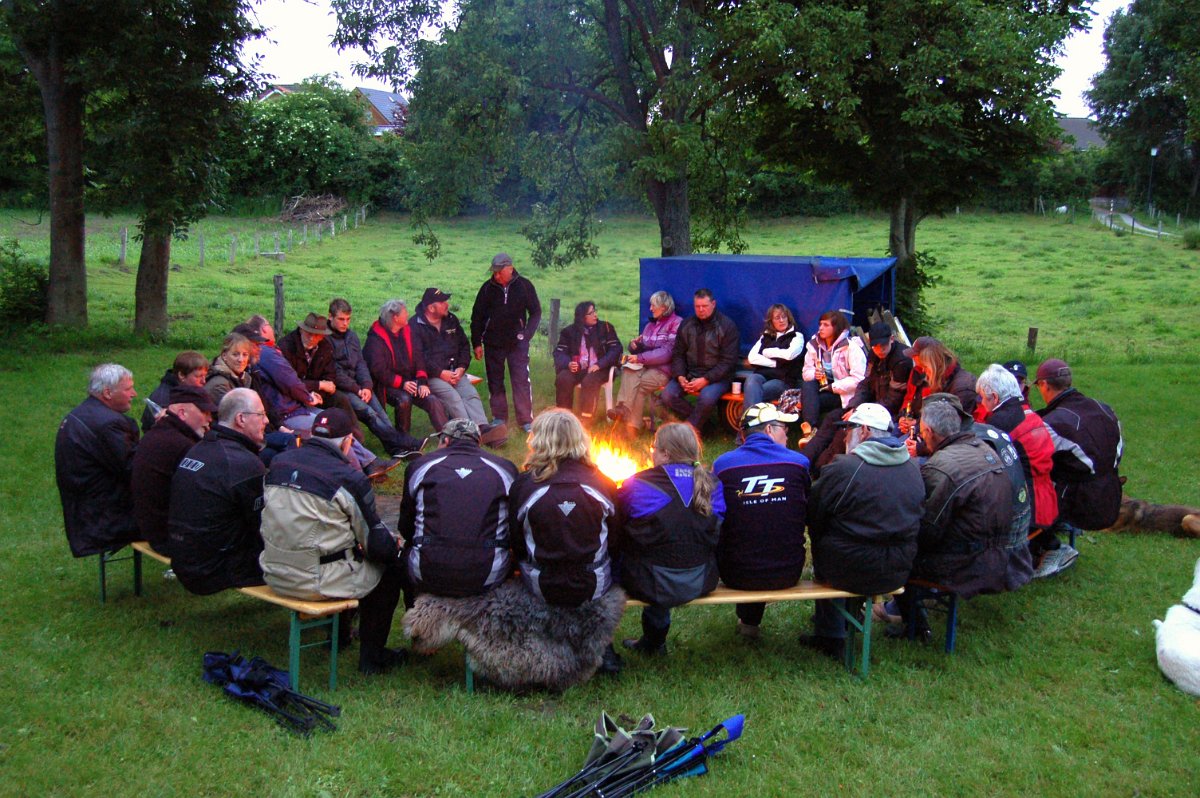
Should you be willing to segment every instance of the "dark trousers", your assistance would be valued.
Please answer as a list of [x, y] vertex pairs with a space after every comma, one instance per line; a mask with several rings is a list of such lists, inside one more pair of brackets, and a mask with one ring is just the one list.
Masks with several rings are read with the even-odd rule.
[[[835, 425], [841, 421], [841, 413], [835, 412], [827, 414], [821, 422], [814, 435], [801, 451], [809, 458], [811, 475], [814, 479], [819, 476], [820, 470], [835, 455], [845, 453], [845, 437], [844, 430]], [[829, 457], [823, 457], [827, 452]]]
[[736, 605], [735, 613], [737, 618], [744, 624], [751, 626], [756, 626], [760, 625], [765, 612], [766, 603], [742, 603]]
[[815, 428], [819, 422], [821, 414], [841, 407], [841, 400], [839, 396], [831, 391], [821, 391], [819, 383], [814, 380], [806, 380], [801, 383], [802, 397], [802, 420]]
[[359, 624], [360, 660], [376, 663], [386, 645], [391, 629], [395, 611], [399, 603], [403, 579], [403, 568], [399, 562], [394, 562], [386, 568], [380, 581], [373, 590], [359, 601]]
[[644, 608], [641, 616], [642, 640], [646, 647], [656, 647], [665, 643], [671, 624], [671, 616], [670, 609], [654, 605], [649, 605]]
[[814, 634], [821, 637], [834, 638], [845, 638], [847, 633], [845, 618], [837, 607], [845, 608], [845, 599], [815, 600], [813, 623]]
[[687, 395], [677, 380], [672, 378], [663, 389], [660, 399], [663, 405], [678, 415], [684, 417], [695, 428], [700, 429], [720, 400], [721, 396], [730, 390], [731, 382], [727, 380], [710, 384], [701, 390], [697, 397], [694, 407], [687, 399]]
[[589, 416], [594, 415], [600, 388], [607, 382], [609, 370], [603, 369], [590, 373], [581, 368], [578, 372], [572, 373], [568, 368], [557, 372], [555, 381], [556, 393], [556, 406], [570, 410], [573, 409], [574, 390], [577, 385], [581, 386], [579, 414]]
[[402, 432], [392, 425], [377, 396], [371, 395], [371, 402], [365, 402], [356, 394], [338, 391], [339, 395], [345, 398], [353, 412], [379, 440], [389, 454], [394, 455], [400, 452], [419, 448], [420, 442], [406, 432]]
[[523, 341], [508, 347], [484, 346], [485, 369], [489, 393], [489, 401], [493, 420], [507, 420], [509, 415], [504, 379], [506, 364], [511, 379], [513, 399], [517, 423], [522, 426], [532, 422], [532, 407], [533, 403], [529, 372], [529, 341]]
[[425, 411], [428, 415], [435, 431], [440, 431], [449, 419], [443, 404], [431, 393], [425, 398], [419, 398], [401, 389], [388, 389], [388, 402], [395, 408], [396, 420], [396, 428], [407, 434], [411, 425], [411, 407], [415, 405]]

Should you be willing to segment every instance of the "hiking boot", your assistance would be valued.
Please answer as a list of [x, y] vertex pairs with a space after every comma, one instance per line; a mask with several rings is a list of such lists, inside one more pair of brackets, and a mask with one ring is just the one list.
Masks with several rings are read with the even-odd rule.
[[1072, 566], [1079, 556], [1079, 552], [1068, 544], [1061, 544], [1058, 548], [1049, 550], [1044, 553], [1038, 566], [1033, 574], [1033, 578], [1045, 578], [1061, 572]]
[[526, 433], [531, 433], [532, 429], [532, 421], [521, 425], [521, 429]]
[[496, 449], [505, 445], [507, 441], [507, 428], [505, 423], [501, 421], [482, 426], [480, 430], [481, 434], [480, 443], [491, 448]]
[[623, 640], [622, 644], [624, 648], [649, 656], [661, 656], [667, 653], [665, 642], [656, 645], [649, 642], [644, 638], [628, 638]]
[[606, 411], [606, 417], [610, 420], [616, 422], [626, 422], [629, 415], [629, 410], [623, 403], [619, 403]]
[[833, 659], [840, 661], [844, 658], [845, 648], [845, 639], [813, 634], [801, 634], [798, 641], [802, 646], [812, 649]]
[[371, 654], [364, 649], [360, 650], [358, 669], [361, 674], [368, 675], [376, 675], [385, 673], [405, 663], [407, 659], [407, 651], [403, 649], [396, 649], [384, 648], [379, 652]]
[[379, 482], [387, 479], [388, 473], [400, 465], [404, 462], [404, 457], [398, 457], [382, 458], [378, 457], [363, 471], [372, 482]]
[[760, 627], [757, 625], [746, 624], [739, 619], [736, 626], [736, 633], [741, 636], [750, 640], [756, 640], [760, 639]]
[[618, 675], [622, 669], [623, 663], [623, 659], [615, 650], [613, 646], [609, 644], [603, 653], [601, 663], [596, 673], [608, 675]]

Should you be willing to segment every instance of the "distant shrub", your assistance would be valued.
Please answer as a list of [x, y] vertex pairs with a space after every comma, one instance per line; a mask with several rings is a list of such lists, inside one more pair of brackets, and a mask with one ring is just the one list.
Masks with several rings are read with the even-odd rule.
[[1194, 250], [1200, 249], [1200, 227], [1186, 229], [1183, 233], [1182, 239], [1185, 249]]
[[8, 322], [16, 321], [41, 320], [45, 316], [48, 299], [49, 274], [47, 266], [25, 256], [15, 239], [0, 240], [0, 320]]

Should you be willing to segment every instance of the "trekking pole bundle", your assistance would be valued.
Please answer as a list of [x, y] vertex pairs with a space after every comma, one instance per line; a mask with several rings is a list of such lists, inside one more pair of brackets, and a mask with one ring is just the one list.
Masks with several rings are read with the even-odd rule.
[[[606, 713], [602, 713], [595, 727], [595, 736], [583, 768], [571, 778], [540, 794], [536, 798], [623, 798], [677, 778], [701, 775], [707, 772], [707, 760], [741, 735], [745, 717], [740, 714], [727, 719], [699, 737], [684, 739], [684, 729], [671, 727], [654, 731], [655, 719], [647, 713], [629, 733], [618, 726]], [[725, 737], [717, 739], [722, 732], [726, 733]]]
[[340, 707], [325, 703], [292, 690], [289, 673], [274, 667], [260, 657], [247, 660], [236, 651], [231, 654], [220, 652], [207, 652], [203, 658], [203, 680], [222, 687], [227, 694], [244, 702], [258, 706], [273, 716], [282, 725], [290, 730], [307, 736], [314, 729], [320, 727], [336, 731], [336, 725], [330, 718], [340, 716]]

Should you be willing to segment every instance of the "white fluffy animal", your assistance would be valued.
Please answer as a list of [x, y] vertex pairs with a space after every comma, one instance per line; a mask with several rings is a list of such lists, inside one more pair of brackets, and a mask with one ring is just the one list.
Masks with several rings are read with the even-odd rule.
[[1192, 695], [1200, 696], [1200, 560], [1198, 560], [1194, 572], [1194, 582], [1190, 590], [1184, 594], [1181, 604], [1174, 605], [1167, 612], [1164, 621], [1155, 620], [1157, 657], [1161, 671], [1183, 691]]

